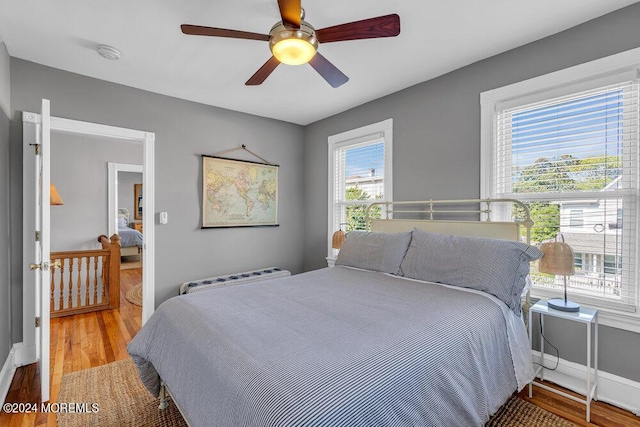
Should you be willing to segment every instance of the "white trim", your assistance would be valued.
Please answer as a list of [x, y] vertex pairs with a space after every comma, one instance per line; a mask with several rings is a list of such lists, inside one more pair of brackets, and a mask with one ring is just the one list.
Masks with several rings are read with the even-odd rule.
[[155, 176], [154, 155], [155, 145], [155, 134], [151, 132], [145, 132], [143, 142], [143, 186], [144, 190], [143, 205], [143, 222], [144, 226], [143, 241], [143, 297], [142, 320], [143, 325], [148, 321], [155, 309], [155, 192], [154, 188]]
[[338, 148], [364, 143], [376, 139], [380, 139], [384, 140], [385, 146], [385, 157], [384, 198], [389, 201], [393, 200], [393, 187], [392, 183], [393, 173], [393, 118], [382, 121], [333, 135], [328, 137], [328, 189], [327, 198], [328, 202], [327, 241], [327, 250], [328, 258], [335, 258], [333, 251], [331, 242], [333, 232], [338, 229], [337, 225], [333, 223], [333, 216], [334, 202], [333, 198], [334, 190], [334, 176], [335, 172], [334, 157], [334, 151]]
[[606, 76], [615, 76], [623, 74], [631, 78], [638, 77], [638, 67], [640, 67], [640, 48], [635, 48], [627, 51], [602, 58], [568, 68], [484, 92], [480, 94], [481, 104], [495, 104], [508, 101], [515, 97], [522, 97], [534, 93], [568, 85], [572, 85]]
[[15, 365], [18, 367], [24, 366], [35, 362], [28, 360], [28, 350], [26, 351], [27, 346], [24, 345], [24, 342], [14, 343], [13, 348], [15, 351]]
[[117, 224], [118, 220], [118, 172], [132, 172], [143, 173], [143, 165], [108, 162], [108, 236], [111, 236], [117, 232], [118, 228]]
[[[632, 380], [599, 370], [598, 372], [597, 400], [608, 403], [632, 412], [637, 416], [640, 416], [640, 383]], [[587, 370], [586, 366], [572, 362], [563, 359], [559, 359], [558, 368], [554, 371], [547, 369], [544, 370], [545, 381], [550, 381], [565, 388], [584, 395], [586, 390], [585, 379]], [[545, 353], [545, 365], [549, 366], [553, 366], [555, 358], [551, 357]], [[540, 359], [540, 351], [532, 351], [532, 355], [534, 363], [539, 363]], [[533, 389], [534, 395], [536, 392], [535, 385]]]
[[0, 407], [4, 403], [9, 390], [16, 370], [15, 357], [15, 348], [12, 347], [6, 359], [0, 372]]
[[147, 132], [143, 131], [117, 127], [100, 124], [55, 117], [51, 117], [51, 130], [63, 133], [86, 135], [111, 139], [127, 140], [141, 142], [145, 140]]

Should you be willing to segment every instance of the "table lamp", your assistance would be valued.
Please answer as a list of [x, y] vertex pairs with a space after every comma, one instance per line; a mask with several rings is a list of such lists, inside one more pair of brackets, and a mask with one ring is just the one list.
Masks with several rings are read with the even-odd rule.
[[556, 237], [556, 241], [543, 243], [540, 248], [544, 256], [540, 259], [538, 272], [564, 276], [564, 299], [558, 298], [551, 299], [547, 302], [549, 307], [557, 310], [568, 312], [578, 312], [580, 309], [580, 305], [567, 299], [567, 276], [575, 274], [574, 259], [574, 253], [571, 247], [563, 241], [559, 242]]
[[340, 228], [339, 230], [334, 232], [332, 236], [332, 248], [335, 249], [340, 249], [342, 245], [344, 242], [346, 235], [344, 231], [342, 229], [342, 224], [340, 224]]

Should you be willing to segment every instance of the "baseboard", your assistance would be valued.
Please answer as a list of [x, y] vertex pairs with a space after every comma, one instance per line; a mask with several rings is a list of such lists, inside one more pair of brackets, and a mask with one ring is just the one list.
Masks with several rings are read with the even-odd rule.
[[15, 366], [19, 367], [34, 363], [37, 361], [36, 354], [36, 348], [34, 345], [28, 346], [22, 342], [13, 344], [13, 348], [15, 351]]
[[[640, 417], [640, 383], [632, 380], [599, 370], [598, 373], [597, 400], [611, 404], [629, 411]], [[582, 394], [586, 394], [586, 374], [587, 370], [586, 366], [572, 362], [560, 358], [556, 371], [545, 370], [544, 375], [545, 379], [575, 392]], [[556, 358], [552, 356], [545, 356], [545, 366], [554, 366]], [[540, 356], [540, 352], [533, 351], [533, 361], [539, 364]]]
[[7, 358], [0, 372], [0, 407], [4, 402], [9, 390], [16, 370], [15, 357], [15, 349], [11, 348]]

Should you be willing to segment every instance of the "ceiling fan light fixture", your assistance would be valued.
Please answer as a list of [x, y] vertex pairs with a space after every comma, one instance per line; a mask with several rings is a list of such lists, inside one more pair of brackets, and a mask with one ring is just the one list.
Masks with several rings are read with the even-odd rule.
[[312, 59], [316, 52], [316, 49], [306, 40], [294, 38], [282, 40], [273, 46], [272, 51], [273, 55], [282, 63], [289, 65], [299, 65], [307, 63]]
[[316, 53], [318, 46], [318, 42], [313, 28], [303, 20], [299, 29], [295, 29], [288, 27], [281, 23], [276, 24], [272, 29], [270, 33], [270, 48], [272, 53], [279, 62], [289, 65], [299, 65], [307, 63], [313, 58]]

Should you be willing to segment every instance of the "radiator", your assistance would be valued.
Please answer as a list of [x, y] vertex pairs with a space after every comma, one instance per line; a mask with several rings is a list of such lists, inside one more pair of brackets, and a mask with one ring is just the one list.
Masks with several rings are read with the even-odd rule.
[[182, 283], [179, 288], [179, 295], [208, 290], [217, 287], [224, 287], [242, 283], [262, 281], [282, 277], [290, 276], [291, 274], [288, 270], [284, 270], [276, 267], [271, 267], [250, 271], [208, 278], [193, 280]]

